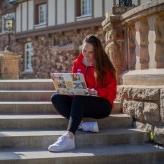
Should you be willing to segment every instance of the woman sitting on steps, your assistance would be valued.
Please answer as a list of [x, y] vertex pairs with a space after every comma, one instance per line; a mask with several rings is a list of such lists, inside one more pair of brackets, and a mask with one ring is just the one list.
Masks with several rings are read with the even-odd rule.
[[[75, 147], [75, 134], [78, 128], [83, 126], [81, 122], [83, 117], [88, 117], [98, 119], [104, 118], [109, 116], [111, 112], [113, 106], [113, 102], [116, 96], [116, 83], [115, 70], [110, 60], [104, 50], [100, 41], [96, 36], [92, 35], [88, 35], [83, 41], [83, 45], [82, 52], [73, 63], [72, 70], [73, 74], [79, 72], [84, 74], [85, 79], [88, 89], [89, 93], [92, 95], [96, 94], [99, 96], [84, 96], [78, 95], [74, 96], [55, 94], [52, 96], [51, 100], [54, 106], [59, 113], [67, 119], [69, 120], [67, 131], [64, 135], [58, 138], [56, 142], [48, 147], [48, 150], [52, 152], [59, 152], [74, 149]], [[98, 132], [98, 127], [94, 129], [88, 126], [87, 130], [89, 131]]]

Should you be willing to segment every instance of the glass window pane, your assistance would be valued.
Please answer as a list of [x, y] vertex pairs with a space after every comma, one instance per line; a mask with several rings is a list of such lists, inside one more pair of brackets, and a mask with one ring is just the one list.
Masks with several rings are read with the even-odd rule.
[[33, 51], [32, 42], [29, 42], [25, 44], [25, 61], [24, 59], [25, 63], [24, 66], [26, 67], [24, 68], [26, 72], [27, 71], [33, 72], [31, 71], [33, 71], [32, 66], [32, 61]]
[[81, 0], [81, 15], [91, 15], [92, 11], [92, 0]]
[[39, 24], [44, 23], [46, 23], [47, 7], [47, 5], [45, 4], [41, 4], [43, 5], [39, 5]]

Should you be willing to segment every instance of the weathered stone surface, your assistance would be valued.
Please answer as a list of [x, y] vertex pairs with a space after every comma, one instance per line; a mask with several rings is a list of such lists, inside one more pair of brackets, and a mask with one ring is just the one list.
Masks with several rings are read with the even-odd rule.
[[133, 105], [132, 107], [132, 101], [127, 101], [126, 98], [123, 102], [123, 113], [125, 113], [132, 116], [133, 117], [135, 117], [135, 109]]
[[114, 99], [118, 102], [122, 102], [123, 98], [122, 96], [123, 90], [124, 88], [121, 86], [117, 86], [117, 92], [116, 99]]
[[163, 87], [160, 91], [160, 112], [161, 120], [164, 124], [164, 89]]
[[137, 120], [134, 124], [135, 128], [144, 130], [148, 132], [151, 131], [153, 131], [153, 126], [151, 124], [139, 122]]
[[116, 75], [117, 83], [120, 84], [122, 83], [122, 79], [121, 75], [124, 70], [126, 70], [125, 65], [126, 65], [125, 60], [125, 58], [123, 54], [124, 46], [120, 43], [124, 42], [125, 39], [122, 31], [124, 30], [121, 27], [120, 20], [119, 16], [115, 15], [111, 15], [113, 16], [108, 16], [106, 20], [103, 23], [103, 29], [105, 32], [105, 37], [106, 45], [105, 49], [112, 62], [114, 66], [116, 71]]
[[131, 93], [131, 97], [132, 99], [147, 100], [151, 100], [156, 101], [154, 100], [159, 100], [159, 89], [153, 88], [132, 88]]
[[155, 142], [160, 144], [164, 145], [164, 124], [163, 126], [157, 127], [156, 126], [154, 130], [155, 138]]
[[124, 100], [123, 105], [123, 112], [132, 116], [132, 117], [137, 119], [138, 120], [143, 121], [144, 117], [143, 114], [143, 102], [136, 101], [132, 101]]
[[137, 87], [127, 86], [123, 85], [123, 89], [121, 90], [120, 91], [121, 98], [131, 99], [138, 100], [148, 100], [155, 101], [157, 100], [158, 102], [160, 95], [160, 89], [158, 88], [148, 88], [144, 87], [146, 88], [135, 86]]
[[144, 104], [144, 108], [143, 113], [145, 121], [149, 123], [154, 124], [160, 122], [160, 116], [159, 105], [155, 103], [153, 103], [145, 102]]
[[132, 88], [130, 87], [124, 87], [122, 91], [122, 98], [128, 99], [126, 98], [131, 98], [131, 94]]

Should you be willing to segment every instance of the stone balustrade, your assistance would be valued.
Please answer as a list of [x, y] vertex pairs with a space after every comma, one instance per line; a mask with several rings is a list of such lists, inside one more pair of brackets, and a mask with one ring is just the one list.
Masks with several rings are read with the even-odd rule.
[[159, 0], [159, 1], [147, 3], [133, 9], [121, 15], [110, 15], [106, 18], [102, 24], [105, 32], [106, 46], [106, 50], [114, 64], [117, 70], [118, 82], [120, 84], [122, 80], [120, 76], [126, 71], [132, 70], [155, 69], [164, 68], [164, 54], [163, 56], [164, 48], [164, 9], [164, 0]]
[[164, 0], [159, 0], [143, 4], [122, 14], [118, 15], [109, 15], [102, 23], [106, 38], [106, 50], [116, 69], [117, 77], [118, 84], [122, 84], [118, 86], [117, 101], [121, 101], [122, 111], [132, 116], [136, 124], [139, 128], [143, 128], [154, 133], [155, 137], [154, 139], [156, 143], [164, 144], [164, 140], [162, 139], [164, 135], [164, 78]]

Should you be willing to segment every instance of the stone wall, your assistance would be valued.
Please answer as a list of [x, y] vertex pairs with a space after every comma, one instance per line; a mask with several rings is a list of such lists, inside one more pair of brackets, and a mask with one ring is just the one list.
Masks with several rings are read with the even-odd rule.
[[[102, 42], [103, 45], [105, 45], [104, 36], [103, 31], [101, 26], [96, 26], [94, 27], [79, 29], [63, 32], [54, 33], [46, 35], [42, 35], [38, 36], [28, 37], [22, 39], [16, 38], [18, 39], [13, 38], [12, 45], [12, 50], [20, 55], [21, 55], [21, 60], [20, 64], [21, 74], [20, 78], [50, 78], [50, 73], [53, 72], [70, 72], [73, 59], [79, 54], [82, 42], [86, 35], [90, 34], [94, 34], [98, 36]], [[32, 63], [33, 72], [32, 73], [26, 72], [24, 72], [24, 45], [28, 42], [32, 42], [33, 46], [33, 50]], [[2, 37], [0, 37], [0, 50], [2, 50], [3, 49], [5, 44], [7, 44], [7, 36], [5, 35]]]
[[138, 86], [130, 85], [122, 85], [118, 87], [118, 92], [117, 96], [116, 101], [120, 101], [121, 105], [122, 112], [127, 114], [131, 116], [133, 119], [136, 126], [136, 127], [141, 128], [148, 131], [153, 131], [155, 135], [155, 141], [159, 143], [164, 144], [162, 137], [163, 137], [164, 115], [164, 86], [156, 87], [158, 86], [146, 86], [136, 85]]

